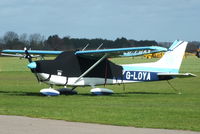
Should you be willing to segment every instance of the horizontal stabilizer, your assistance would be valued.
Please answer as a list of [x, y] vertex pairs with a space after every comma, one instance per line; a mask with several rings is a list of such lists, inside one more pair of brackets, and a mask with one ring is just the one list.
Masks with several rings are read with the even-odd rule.
[[158, 76], [168, 76], [180, 78], [187, 78], [192, 77], [196, 77], [196, 75], [191, 73], [158, 73]]

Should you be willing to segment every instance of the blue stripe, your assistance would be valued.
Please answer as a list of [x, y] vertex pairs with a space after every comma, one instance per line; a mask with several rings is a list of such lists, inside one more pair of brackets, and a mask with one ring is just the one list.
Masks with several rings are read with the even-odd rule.
[[177, 73], [180, 71], [178, 69], [166, 68], [159, 68], [145, 67], [131, 66], [122, 66], [124, 71], [142, 71], [157, 72], [166, 72]]

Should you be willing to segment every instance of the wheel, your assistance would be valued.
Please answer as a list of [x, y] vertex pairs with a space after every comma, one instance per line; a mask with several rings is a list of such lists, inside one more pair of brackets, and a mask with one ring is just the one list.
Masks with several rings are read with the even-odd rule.
[[62, 88], [57, 90], [59, 91], [61, 95], [73, 95], [78, 94], [77, 91], [73, 90], [69, 88]]

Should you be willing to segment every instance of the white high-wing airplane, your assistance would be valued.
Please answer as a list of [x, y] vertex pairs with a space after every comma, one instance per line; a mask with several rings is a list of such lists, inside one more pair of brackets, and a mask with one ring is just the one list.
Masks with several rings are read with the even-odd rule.
[[[46, 83], [50, 85], [50, 88], [46, 89], [42, 89], [41, 92], [46, 95], [57, 95], [61, 92], [53, 89], [53, 85], [65, 86], [72, 86], [72, 88], [67, 90], [69, 94], [70, 93], [77, 93], [73, 91], [76, 87], [81, 86], [90, 86], [94, 88], [90, 91], [95, 94], [110, 94], [114, 92], [108, 89], [102, 88], [95, 88], [96, 85], [117, 84], [139, 82], [157, 81], [164, 80], [169, 80], [178, 77], [192, 77], [196, 75], [189, 73], [179, 73], [179, 71], [185, 51], [188, 42], [176, 40], [169, 49], [155, 46], [141, 47], [124, 48], [110, 49], [86, 50], [70, 52], [56, 51], [49, 51], [27, 50], [3, 50], [1, 55], [14, 56], [18, 56], [27, 58], [31, 62], [27, 65], [35, 75], [37, 77], [38, 81]], [[123, 56], [134, 56], [143, 55], [149, 53], [154, 53], [156, 52], [166, 52], [162, 58], [156, 62], [150, 63], [130, 64], [118, 65], [113, 63], [107, 59], [113, 55], [117, 54]], [[53, 60], [42, 60], [32, 61], [33, 55], [59, 55]]]

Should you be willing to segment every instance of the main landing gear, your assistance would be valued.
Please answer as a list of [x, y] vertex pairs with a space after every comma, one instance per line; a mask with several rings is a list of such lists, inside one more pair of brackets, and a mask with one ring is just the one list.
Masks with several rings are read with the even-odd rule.
[[77, 91], [73, 90], [77, 87], [70, 88], [66, 88], [66, 86], [63, 88], [61, 88], [57, 90], [53, 89], [53, 85], [50, 85], [50, 88], [41, 89], [40, 92], [42, 94], [46, 96], [51, 96], [66, 95], [72, 95], [77, 94]]
[[61, 93], [59, 94], [69, 95], [73, 95], [78, 94], [76, 90], [73, 90], [77, 87], [69, 88], [63, 87], [65, 88], [61, 88], [57, 90]]

